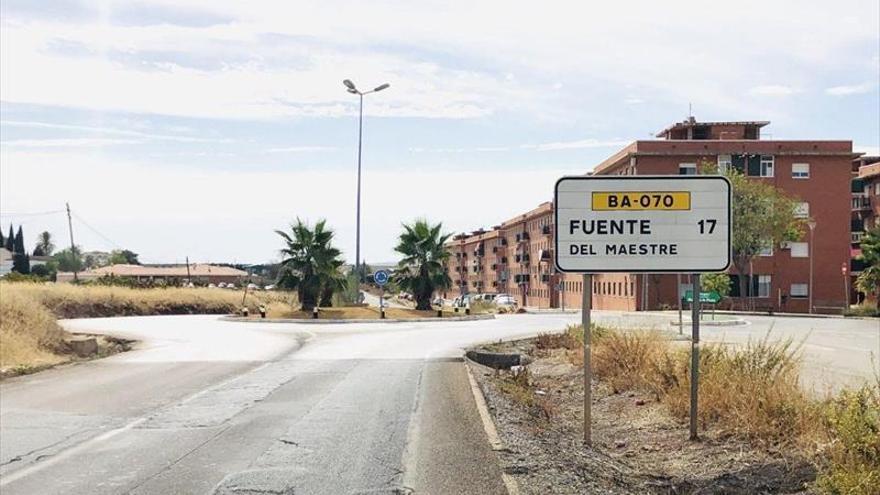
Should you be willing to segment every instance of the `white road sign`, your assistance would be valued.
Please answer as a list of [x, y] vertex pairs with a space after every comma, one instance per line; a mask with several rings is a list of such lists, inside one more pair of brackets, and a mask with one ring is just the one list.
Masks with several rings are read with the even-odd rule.
[[555, 262], [559, 271], [589, 273], [616, 272], [714, 272], [726, 270], [730, 262], [730, 182], [722, 176], [577, 176], [560, 178], [555, 187]]

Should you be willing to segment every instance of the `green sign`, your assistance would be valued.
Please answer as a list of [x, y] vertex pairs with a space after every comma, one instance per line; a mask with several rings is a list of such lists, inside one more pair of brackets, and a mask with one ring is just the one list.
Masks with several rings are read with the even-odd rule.
[[[711, 292], [700, 292], [700, 303], [708, 303], [715, 304], [721, 301], [722, 298], [718, 292], [713, 291]], [[685, 293], [684, 300], [687, 302], [693, 302], [693, 291], [688, 289]]]

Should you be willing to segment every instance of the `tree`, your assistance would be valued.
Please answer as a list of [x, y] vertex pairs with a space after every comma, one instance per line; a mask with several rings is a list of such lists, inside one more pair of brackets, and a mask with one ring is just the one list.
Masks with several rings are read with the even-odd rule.
[[395, 250], [403, 255], [393, 276], [393, 280], [401, 289], [413, 294], [417, 310], [431, 310], [431, 299], [435, 291], [446, 289], [450, 286], [451, 282], [446, 270], [446, 264], [449, 254], [444, 245], [452, 234], [441, 234], [442, 223], [431, 226], [426, 219], [419, 219], [410, 225], [404, 224], [402, 232]]
[[51, 233], [47, 231], [45, 231], [39, 234], [37, 243], [33, 252], [34, 256], [50, 256], [53, 254], [55, 247], [54, 242], [53, 244]]
[[57, 263], [57, 270], [65, 272], [78, 272], [83, 270], [83, 262], [81, 250], [77, 245], [75, 247], [62, 250], [54, 254], [53, 258]]
[[[753, 259], [768, 248], [780, 248], [784, 243], [798, 241], [803, 236], [805, 219], [797, 217], [798, 201], [766, 182], [750, 179], [734, 168], [730, 168], [723, 174], [730, 180], [732, 189], [731, 208], [732, 224], [731, 239], [733, 262], [739, 276], [740, 297], [745, 297], [747, 284], [746, 275]], [[710, 162], [704, 162], [701, 168], [703, 173], [718, 174], [718, 168]]]
[[860, 245], [861, 253], [858, 257], [865, 265], [855, 282], [857, 289], [868, 295], [873, 295], [878, 302], [878, 306], [880, 306], [880, 227], [876, 227], [863, 235]]
[[326, 221], [322, 219], [316, 223], [314, 229], [298, 218], [290, 228], [290, 233], [279, 230], [275, 231], [285, 241], [285, 246], [281, 251], [284, 257], [281, 264], [277, 286], [296, 290], [303, 310], [310, 311], [318, 303], [332, 300], [333, 293], [345, 282], [339, 269], [343, 264], [340, 251], [332, 246], [334, 232], [326, 226]]
[[7, 235], [4, 246], [7, 250], [13, 253], [15, 252], [14, 243], [15, 236], [12, 224], [10, 224], [8, 237]]
[[705, 292], [716, 292], [723, 298], [729, 295], [731, 283], [730, 276], [726, 273], [722, 272], [720, 273], [706, 273], [701, 276], [701, 289]]
[[13, 265], [12, 270], [22, 274], [28, 274], [30, 271], [30, 265], [28, 253], [26, 252], [25, 247], [22, 227], [20, 226], [14, 238], [13, 247]]
[[131, 251], [127, 249], [117, 250], [112, 251], [109, 257], [109, 264], [124, 264], [139, 265], [138, 254]]

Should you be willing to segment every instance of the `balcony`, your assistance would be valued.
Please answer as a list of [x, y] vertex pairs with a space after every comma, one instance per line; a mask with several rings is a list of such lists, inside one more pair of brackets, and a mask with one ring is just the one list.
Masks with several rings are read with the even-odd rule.
[[864, 194], [857, 194], [852, 194], [852, 199], [851, 203], [852, 207], [852, 211], [863, 211], [871, 209], [871, 204], [870, 197]]
[[859, 244], [864, 236], [865, 232], [861, 231], [857, 231], [859, 232], [851, 232], [851, 243], [853, 244]]

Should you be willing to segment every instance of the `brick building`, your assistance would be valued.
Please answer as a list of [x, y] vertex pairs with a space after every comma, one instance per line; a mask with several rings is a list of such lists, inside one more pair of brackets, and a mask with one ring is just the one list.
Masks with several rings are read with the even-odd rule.
[[850, 273], [850, 302], [861, 302], [864, 298], [864, 294], [858, 293], [855, 289], [855, 281], [863, 268], [863, 263], [856, 258], [861, 254], [860, 244], [865, 232], [875, 228], [880, 228], [880, 156], [862, 156], [853, 160], [852, 172], [853, 176], [852, 181], [851, 251], [852, 259]]
[[[691, 118], [658, 132], [656, 140], [635, 141], [596, 166], [592, 173], [606, 175], [693, 175], [706, 165], [736, 168], [755, 180], [765, 181], [799, 199], [801, 215], [814, 221], [812, 247], [809, 231], [798, 241], [781, 248], [769, 250], [752, 263], [751, 273], [739, 274], [731, 267], [733, 301], [745, 296], [754, 308], [799, 312], [809, 312], [809, 265], [813, 255], [813, 304], [816, 311], [836, 311], [845, 305], [845, 276], [840, 268], [849, 264], [851, 256], [851, 216], [852, 162], [854, 158], [851, 141], [761, 140], [761, 129], [770, 122], [699, 122]], [[472, 273], [467, 285], [457, 285], [456, 295], [469, 292], [506, 292], [516, 296], [522, 305], [533, 307], [579, 307], [583, 289], [580, 275], [557, 273], [553, 265], [553, 205], [547, 202], [530, 211], [506, 221], [489, 231], [457, 236], [449, 250], [465, 249], [495, 233], [496, 245], [504, 239], [502, 260], [492, 264], [496, 269]], [[595, 308], [630, 310], [676, 307], [680, 296], [690, 287], [689, 275], [615, 273], [593, 276], [593, 303]], [[739, 294], [739, 276], [747, 277], [747, 294]], [[451, 263], [450, 275], [457, 280]]]

